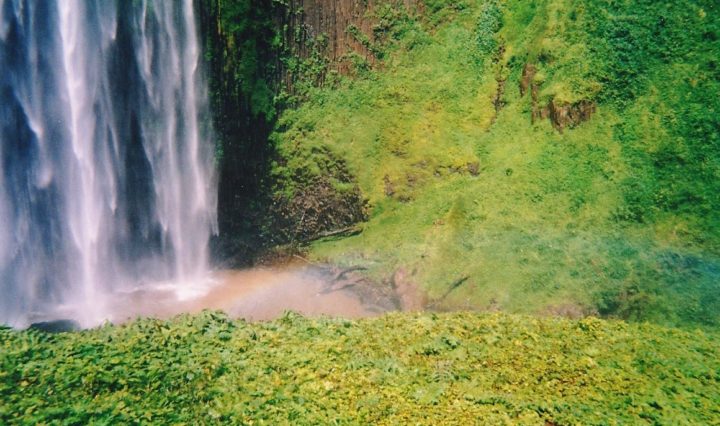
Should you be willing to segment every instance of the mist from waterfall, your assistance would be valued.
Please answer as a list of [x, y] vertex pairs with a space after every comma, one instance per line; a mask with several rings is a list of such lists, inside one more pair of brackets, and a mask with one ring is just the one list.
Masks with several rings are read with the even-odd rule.
[[207, 278], [209, 237], [216, 228], [215, 177], [205, 87], [201, 70], [201, 52], [192, 0], [173, 1], [47, 0], [0, 0], [0, 219], [0, 322], [20, 327], [35, 320], [54, 316], [74, 318], [87, 327], [104, 320], [104, 305], [113, 294], [145, 285], [170, 282], [178, 291], [202, 285]]

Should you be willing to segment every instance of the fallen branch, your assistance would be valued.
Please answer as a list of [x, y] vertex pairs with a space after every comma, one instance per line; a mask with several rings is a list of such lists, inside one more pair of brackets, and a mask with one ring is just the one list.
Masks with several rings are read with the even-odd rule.
[[335, 275], [331, 282], [336, 282], [344, 278], [346, 274], [356, 271], [366, 270], [369, 268], [362, 266], [354, 266], [342, 270]]
[[317, 239], [321, 238], [325, 238], [337, 236], [351, 236], [356, 235], [362, 232], [363, 228], [356, 226], [351, 226], [345, 228], [327, 231], [322, 232], [318, 233], [315, 237]]
[[363, 278], [359, 278], [353, 281], [347, 281], [333, 284], [319, 292], [321, 294], [326, 294], [350, 288], [363, 282], [364, 280]]
[[299, 255], [295, 254], [293, 254], [292, 257], [294, 257], [305, 262], [306, 263], [313, 266], [321, 266], [321, 265], [311, 261]]
[[452, 282], [448, 290], [439, 298], [432, 302], [433, 303], [428, 304], [428, 308], [433, 308], [446, 299], [449, 295], [452, 292], [466, 282], [470, 277], [466, 275]]

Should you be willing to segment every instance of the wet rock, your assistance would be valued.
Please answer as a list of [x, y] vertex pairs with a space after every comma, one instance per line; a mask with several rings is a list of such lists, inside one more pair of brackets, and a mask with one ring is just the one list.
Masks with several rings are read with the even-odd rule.
[[399, 307], [402, 311], [420, 311], [425, 307], [426, 301], [422, 293], [411, 279], [410, 274], [403, 268], [399, 268], [392, 277], [392, 284], [395, 290]]
[[81, 330], [80, 324], [73, 320], [65, 319], [56, 320], [43, 322], [37, 322], [30, 325], [28, 329], [36, 330], [48, 333], [57, 333], [72, 332]]
[[342, 292], [350, 294], [360, 302], [364, 308], [370, 312], [380, 313], [397, 310], [401, 308], [397, 299], [397, 295], [393, 286], [387, 282], [377, 282], [368, 278], [363, 272], [368, 268], [361, 266], [356, 266], [348, 268], [341, 268], [334, 266], [324, 266], [319, 269], [321, 272], [321, 280], [324, 284], [321, 294], [331, 294], [337, 292]]

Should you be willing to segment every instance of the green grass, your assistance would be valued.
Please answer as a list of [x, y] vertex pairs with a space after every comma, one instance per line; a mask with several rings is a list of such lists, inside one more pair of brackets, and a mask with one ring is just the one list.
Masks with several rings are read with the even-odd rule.
[[[373, 277], [384, 280], [400, 267], [412, 272], [412, 278], [438, 306], [449, 308], [498, 309], [518, 313], [539, 313], [570, 305], [582, 311], [635, 320], [649, 320], [663, 324], [715, 327], [720, 324], [720, 111], [718, 67], [720, 24], [716, 3], [705, 1], [678, 3], [545, 0], [538, 2], [463, 2], [461, 8], [434, 1], [426, 17], [416, 23], [409, 43], [402, 37], [388, 48], [382, 69], [332, 88], [315, 90], [304, 105], [281, 115], [273, 140], [285, 162], [274, 167], [279, 190], [290, 194], [306, 174], [323, 174], [333, 165], [326, 152], [345, 160], [371, 205], [370, 218], [359, 236], [315, 242], [309, 249], [315, 259], [368, 266]], [[521, 97], [518, 87], [524, 63], [536, 63], [540, 107], [552, 99], [558, 103], [588, 100], [598, 103], [598, 112], [587, 122], [560, 134], [546, 119], [530, 123], [531, 96]], [[497, 115], [493, 103], [500, 78], [506, 81], [502, 108]], [[441, 301], [451, 283], [465, 276], [467, 281]]]
[[265, 323], [232, 322], [221, 314], [206, 312], [198, 316], [182, 316], [168, 321], [146, 320], [76, 333], [51, 335], [0, 328], [0, 424], [228, 424], [521, 424], [526, 425], [605, 424], [720, 424], [720, 351], [718, 334], [587, 318], [579, 321], [490, 314], [397, 314], [357, 321], [303, 318], [290, 312], [278, 320]]

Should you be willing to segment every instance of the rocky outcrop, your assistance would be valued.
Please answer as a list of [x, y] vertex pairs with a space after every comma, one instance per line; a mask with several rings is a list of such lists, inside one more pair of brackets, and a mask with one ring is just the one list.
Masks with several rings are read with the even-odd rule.
[[505, 106], [505, 102], [503, 98], [505, 91], [506, 81], [503, 77], [499, 76], [496, 78], [497, 86], [496, 92], [493, 97], [492, 101], [494, 109], [494, 113], [491, 122], [494, 123], [497, 119], [498, 114], [499, 114], [501, 109]]
[[543, 112], [547, 111], [547, 115], [552, 123], [554, 128], [561, 132], [567, 127], [574, 127], [585, 121], [588, 121], [596, 111], [596, 105], [593, 101], [583, 100], [569, 104], [558, 104], [551, 100], [547, 106], [543, 110]]
[[519, 85], [520, 93], [523, 97], [530, 91], [532, 108], [531, 115], [532, 122], [542, 119], [549, 119], [555, 129], [562, 133], [565, 128], [574, 127], [585, 121], [588, 121], [595, 112], [597, 107], [595, 102], [590, 100], [582, 100], [572, 103], [562, 103], [552, 99], [545, 105], [541, 106], [539, 102], [539, 89], [541, 84], [534, 81], [537, 71], [535, 65], [531, 63], [527, 63], [523, 69]]
[[538, 109], [537, 105], [533, 105], [532, 117], [533, 121], [540, 119], [549, 119], [556, 130], [562, 133], [565, 128], [571, 128], [576, 126], [583, 122], [588, 121], [596, 111], [596, 105], [593, 101], [583, 100], [573, 103], [558, 103], [551, 99], [546, 106]]
[[537, 96], [537, 87], [533, 84], [533, 80], [537, 72], [536, 67], [531, 63], [526, 63], [523, 69], [519, 87], [521, 96], [525, 96], [528, 91], [528, 89], [533, 88], [536, 93], [532, 96], [535, 100]]
[[275, 243], [301, 243], [327, 236], [352, 234], [358, 232], [354, 225], [367, 219], [367, 202], [356, 185], [344, 191], [339, 191], [327, 176], [319, 176], [313, 181], [303, 185], [296, 190], [291, 197], [276, 197], [269, 211], [272, 221], [273, 239]]

